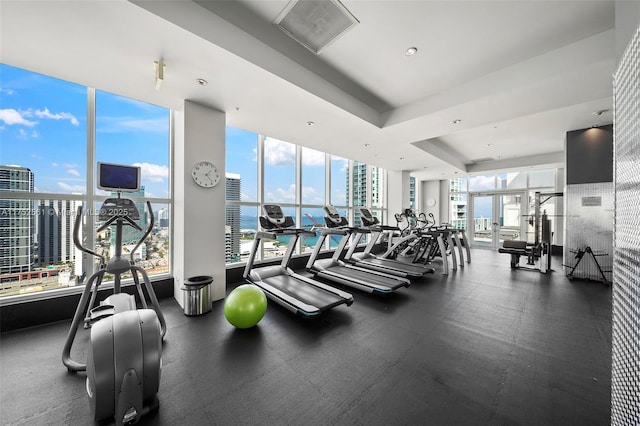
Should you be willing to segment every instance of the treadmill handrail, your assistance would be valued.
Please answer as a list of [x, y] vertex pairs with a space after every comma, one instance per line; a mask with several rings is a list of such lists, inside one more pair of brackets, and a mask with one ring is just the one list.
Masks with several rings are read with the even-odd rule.
[[322, 235], [346, 235], [350, 232], [347, 229], [343, 228], [324, 228], [320, 231]]

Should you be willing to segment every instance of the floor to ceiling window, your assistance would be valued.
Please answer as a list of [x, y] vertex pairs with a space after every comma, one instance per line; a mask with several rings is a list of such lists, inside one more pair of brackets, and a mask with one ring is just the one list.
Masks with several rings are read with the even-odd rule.
[[[371, 208], [381, 219], [385, 210], [385, 170], [352, 161], [267, 136], [249, 132], [228, 126], [226, 144], [227, 195], [226, 202], [227, 219], [226, 226], [226, 263], [245, 262], [249, 256], [254, 236], [259, 227], [258, 220], [262, 205], [272, 203], [281, 205], [285, 214], [293, 218], [297, 226], [314, 232], [316, 236], [304, 235], [296, 247], [296, 253], [310, 252], [318, 241], [319, 230], [324, 227], [324, 207], [328, 204], [334, 205], [352, 223], [354, 219], [354, 209], [349, 206], [354, 205]], [[263, 241], [257, 253], [257, 259], [282, 256], [290, 239], [282, 237], [275, 241]], [[331, 238], [325, 241], [325, 249], [337, 246], [337, 239]], [[354, 197], [350, 184], [356, 179], [359, 193]], [[263, 182], [262, 188], [257, 187], [257, 181]], [[244, 175], [249, 177], [246, 185]]]
[[[505, 239], [524, 240], [533, 242], [535, 238], [532, 216], [535, 209], [535, 192], [549, 193], [555, 191], [556, 169], [546, 169], [463, 177], [450, 180], [450, 223], [455, 228], [472, 230], [466, 234], [472, 243], [477, 247], [498, 248]], [[555, 201], [545, 205], [544, 210], [552, 220], [552, 225], [555, 221]]]
[[[96, 234], [95, 230], [100, 224], [96, 213], [104, 200], [112, 195], [96, 188], [96, 165], [97, 161], [140, 166], [143, 189], [137, 194], [126, 194], [143, 210], [147, 200], [151, 202], [155, 220], [155, 229], [136, 253], [135, 261], [151, 275], [168, 273], [170, 268], [170, 190], [169, 186], [170, 112], [166, 109], [6, 65], [0, 64], [2, 78], [0, 112], [0, 133], [2, 141], [0, 158], [0, 297], [7, 299], [26, 294], [40, 294], [47, 290], [58, 291], [81, 284], [95, 269], [95, 260], [77, 250], [73, 242], [74, 222], [78, 207], [83, 206], [83, 227], [78, 231], [84, 245], [110, 258], [114, 250], [114, 238], [111, 228]], [[123, 250], [131, 249], [142, 235], [127, 229]], [[149, 213], [142, 211], [141, 225], [146, 226]]]

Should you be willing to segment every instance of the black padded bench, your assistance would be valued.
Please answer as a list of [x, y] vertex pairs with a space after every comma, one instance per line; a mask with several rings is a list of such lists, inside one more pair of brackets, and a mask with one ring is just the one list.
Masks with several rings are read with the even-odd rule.
[[534, 264], [534, 247], [525, 241], [515, 240], [505, 240], [503, 243], [503, 247], [498, 250], [501, 253], [511, 254], [511, 260], [510, 265], [512, 269], [518, 268], [519, 264], [520, 256], [527, 256], [529, 266]]

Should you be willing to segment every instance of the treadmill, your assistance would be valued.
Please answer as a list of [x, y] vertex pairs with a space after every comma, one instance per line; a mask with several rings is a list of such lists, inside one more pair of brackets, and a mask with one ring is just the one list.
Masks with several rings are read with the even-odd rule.
[[[345, 217], [340, 217], [334, 206], [325, 206], [325, 221], [328, 227], [323, 229], [307, 264], [307, 270], [312, 273], [315, 277], [324, 279], [358, 289], [367, 293], [380, 294], [389, 294], [403, 287], [407, 287], [411, 284], [409, 279], [351, 265], [340, 259], [342, 253], [351, 236], [357, 228], [348, 228]], [[325, 240], [328, 235], [342, 235], [340, 242], [331, 258], [323, 259], [317, 259]]]
[[[326, 310], [344, 304], [350, 306], [354, 300], [351, 294], [296, 273], [288, 266], [290, 259], [300, 235], [307, 235], [316, 236], [313, 232], [302, 229], [293, 228], [294, 222], [292, 218], [284, 215], [279, 205], [263, 205], [264, 216], [259, 216], [260, 224], [264, 231], [258, 231], [255, 236], [249, 259], [244, 270], [243, 277], [263, 290], [268, 298], [294, 313], [306, 318], [316, 317]], [[274, 240], [281, 235], [291, 237], [281, 264], [253, 268], [256, 253], [263, 238]]]
[[[398, 230], [397, 227], [381, 225], [377, 217], [373, 216], [369, 209], [361, 208], [360, 211], [363, 228], [359, 228], [355, 235], [354, 241], [345, 255], [344, 260], [358, 266], [384, 272], [406, 278], [418, 278], [422, 277], [426, 274], [431, 274], [435, 273], [435, 268], [417, 264], [408, 263], [376, 256], [371, 252], [377, 241], [383, 232], [392, 232]], [[364, 251], [360, 253], [355, 253], [357, 243], [363, 235], [365, 230], [370, 231], [372, 235]]]

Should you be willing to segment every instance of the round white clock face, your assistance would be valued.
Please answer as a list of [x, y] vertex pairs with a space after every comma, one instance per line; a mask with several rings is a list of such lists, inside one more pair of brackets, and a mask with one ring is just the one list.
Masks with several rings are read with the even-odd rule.
[[202, 187], [209, 188], [215, 186], [220, 180], [220, 175], [215, 165], [210, 162], [206, 161], [202, 161], [195, 164], [192, 169], [192, 176], [195, 182]]

